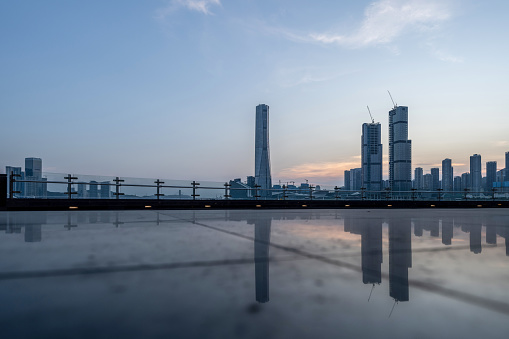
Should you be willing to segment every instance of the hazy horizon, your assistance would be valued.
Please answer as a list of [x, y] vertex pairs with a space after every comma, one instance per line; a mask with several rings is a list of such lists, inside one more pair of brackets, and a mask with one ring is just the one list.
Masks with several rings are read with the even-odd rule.
[[362, 123], [371, 121], [366, 108], [368, 104], [376, 122], [381, 122], [385, 179], [388, 173], [388, 112], [393, 106], [386, 90], [390, 90], [397, 104], [409, 107], [409, 137], [412, 141], [412, 169], [423, 166], [424, 174], [447, 158], [452, 159], [455, 177], [469, 171], [469, 155], [481, 154], [484, 174], [487, 161], [497, 161], [498, 170], [505, 167], [504, 154], [509, 151], [507, 94], [509, 90], [508, 46], [505, 42], [509, 24], [505, 17], [509, 4], [504, 1], [443, 0], [317, 1], [152, 0], [116, 3], [44, 1], [8, 2], [0, 3], [0, 33], [2, 44], [0, 85], [2, 117], [0, 171], [5, 172], [5, 166], [24, 166], [24, 157], [42, 157], [44, 171], [134, 177], [222, 181], [254, 175], [255, 106], [261, 103], [269, 105], [270, 154], [273, 183], [304, 180], [323, 185], [342, 185], [344, 170], [360, 167], [360, 140]]

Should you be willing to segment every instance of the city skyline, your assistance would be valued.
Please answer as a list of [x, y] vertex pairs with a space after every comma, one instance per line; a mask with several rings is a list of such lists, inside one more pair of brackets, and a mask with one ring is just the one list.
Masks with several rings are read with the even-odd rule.
[[[250, 2], [180, 0], [142, 3], [107, 4], [97, 1], [64, 4], [32, 2], [26, 3], [7, 2], [0, 4], [0, 32], [6, 50], [0, 57], [3, 75], [1, 79], [3, 124], [1, 136], [0, 167], [21, 165], [26, 156], [42, 157], [49, 172], [211, 180], [222, 181], [253, 174], [254, 147], [252, 107], [263, 101], [271, 106], [272, 179], [303, 181], [332, 185], [342, 183], [344, 170], [361, 167], [359, 147], [360, 125], [369, 121], [365, 106], [370, 105], [374, 118], [382, 124], [382, 144], [388, 145], [387, 113], [392, 106], [386, 90], [390, 90], [396, 102], [410, 107], [409, 137], [412, 141], [412, 168], [421, 167], [426, 173], [447, 158], [451, 159], [455, 177], [469, 171], [469, 158], [473, 153], [482, 155], [482, 174], [486, 174], [486, 162], [496, 161], [499, 169], [504, 168], [504, 155], [509, 149], [509, 139], [506, 131], [509, 121], [504, 95], [509, 91], [507, 59], [509, 48], [503, 43], [508, 26], [504, 16], [509, 6], [506, 2], [387, 0], [331, 3], [281, 2], [258, 1]], [[388, 178], [388, 153], [383, 158], [384, 179]]]

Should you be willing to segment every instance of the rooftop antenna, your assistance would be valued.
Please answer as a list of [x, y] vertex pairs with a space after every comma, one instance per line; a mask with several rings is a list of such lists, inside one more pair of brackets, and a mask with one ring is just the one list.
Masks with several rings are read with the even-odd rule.
[[393, 104], [394, 108], [398, 107], [397, 106], [397, 104], [395, 103], [389, 90], [387, 90]]
[[376, 123], [375, 122], [370, 111], [369, 106], [367, 106], [368, 111], [372, 121], [372, 123]]

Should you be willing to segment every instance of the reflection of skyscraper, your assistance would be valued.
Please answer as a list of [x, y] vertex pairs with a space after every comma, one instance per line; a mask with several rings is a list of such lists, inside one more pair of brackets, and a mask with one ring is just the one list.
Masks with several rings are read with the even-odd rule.
[[442, 219], [442, 243], [445, 245], [451, 245], [453, 236], [453, 219], [451, 218], [446, 217]]
[[497, 236], [496, 232], [497, 230], [495, 225], [487, 224], [486, 227], [486, 242], [487, 244], [496, 245], [497, 243]]
[[255, 144], [255, 183], [260, 186], [261, 191], [259, 191], [259, 195], [265, 197], [271, 197], [271, 191], [267, 190], [272, 188], [270, 161], [269, 136], [269, 105], [261, 104], [256, 107], [256, 121]]
[[262, 303], [269, 302], [269, 252], [270, 242], [271, 224], [272, 218], [256, 218], [254, 222], [255, 226], [255, 235], [254, 252], [255, 270], [256, 292], [256, 301]]
[[362, 267], [363, 275], [363, 284], [370, 284], [381, 283], [381, 265], [383, 261], [382, 248], [382, 224], [380, 220], [368, 220], [367, 224], [363, 225], [361, 236]]
[[477, 225], [472, 225], [469, 227], [470, 237], [470, 251], [476, 254], [481, 253], [482, 249], [481, 241], [482, 225], [480, 224], [475, 224]]
[[382, 191], [382, 154], [381, 131], [381, 127], [380, 123], [364, 123], [362, 126], [362, 135], [361, 139], [362, 143], [361, 155], [362, 169], [362, 187], [369, 191]]
[[382, 246], [382, 219], [376, 219], [344, 218], [344, 231], [349, 232], [353, 234], [357, 234], [361, 236], [361, 263], [363, 275], [363, 284], [381, 284], [381, 265], [383, 261]]
[[412, 266], [411, 245], [411, 221], [407, 218], [395, 218], [390, 220], [389, 229], [389, 282], [390, 296], [397, 301], [409, 301], [408, 269]]
[[409, 191], [411, 188], [411, 140], [408, 140], [408, 107], [402, 106], [395, 106], [389, 113], [389, 178], [390, 188], [394, 191]]

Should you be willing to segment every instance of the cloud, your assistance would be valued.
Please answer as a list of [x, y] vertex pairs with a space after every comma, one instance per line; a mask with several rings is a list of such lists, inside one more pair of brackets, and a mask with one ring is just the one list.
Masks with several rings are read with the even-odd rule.
[[390, 43], [403, 34], [411, 30], [422, 31], [430, 31], [437, 27], [441, 22], [445, 21], [452, 16], [448, 7], [445, 3], [431, 0], [381, 0], [370, 4], [366, 9], [363, 21], [359, 29], [355, 32], [351, 34], [321, 33], [310, 34], [309, 37], [315, 41], [326, 44], [338, 44], [342, 46], [353, 48], [359, 48], [369, 46], [386, 44]]
[[305, 84], [330, 81], [359, 72], [361, 70], [351, 69], [344, 71], [331, 71], [330, 69], [314, 66], [310, 67], [299, 67], [291, 68], [285, 67], [278, 70], [276, 76], [281, 87], [291, 87]]
[[329, 162], [307, 163], [301, 164], [281, 170], [277, 175], [279, 177], [289, 179], [301, 179], [324, 178], [329, 178], [327, 179], [343, 177], [344, 171], [353, 168], [360, 168], [360, 161], [351, 161], [349, 162]]
[[200, 12], [206, 15], [213, 15], [209, 7], [216, 6], [221, 6], [220, 0], [171, 0], [167, 6], [157, 11], [157, 18], [163, 19], [172, 13], [181, 8], [185, 8], [189, 10], [194, 11]]

